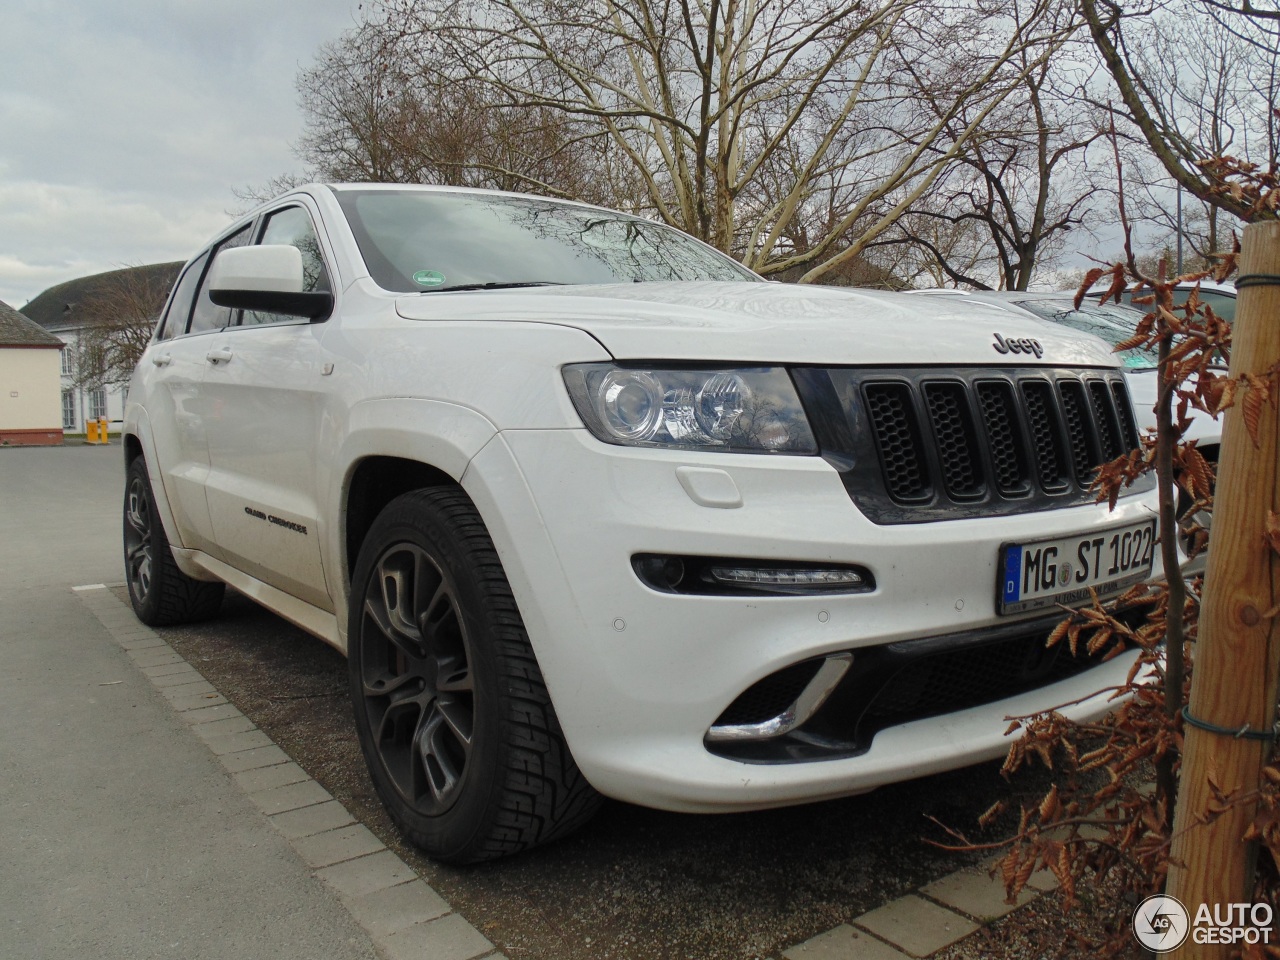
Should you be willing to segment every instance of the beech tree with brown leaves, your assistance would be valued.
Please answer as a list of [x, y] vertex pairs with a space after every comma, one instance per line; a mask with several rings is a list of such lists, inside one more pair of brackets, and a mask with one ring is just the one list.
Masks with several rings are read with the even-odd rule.
[[[1227, 584], [1212, 580], [1223, 550], [1244, 542], [1264, 583], [1280, 562], [1280, 511], [1263, 516], [1227, 510], [1227, 528], [1218, 527], [1219, 554], [1211, 554], [1209, 592], [1200, 577], [1185, 585], [1173, 535], [1162, 535], [1163, 582], [1138, 586], [1111, 604], [1098, 601], [1068, 614], [1047, 642], [1085, 649], [1103, 659], [1138, 651], [1125, 683], [1111, 691], [1118, 706], [1112, 715], [1092, 724], [1071, 723], [1056, 711], [1011, 719], [1010, 733], [1020, 733], [1004, 764], [1007, 775], [1037, 762], [1054, 771], [1054, 784], [1038, 803], [1022, 807], [1013, 835], [991, 844], [971, 844], [961, 831], [948, 830], [960, 849], [1004, 849], [997, 868], [1012, 900], [1038, 868], [1052, 871], [1068, 907], [1075, 905], [1081, 884], [1110, 885], [1104, 939], [1076, 944], [1088, 956], [1134, 955], [1137, 949], [1129, 931], [1130, 901], [1113, 895], [1118, 891], [1140, 898], [1163, 891], [1170, 874], [1213, 862], [1219, 879], [1238, 878], [1216, 887], [1223, 903], [1255, 898], [1280, 909], [1280, 753], [1249, 771], [1236, 764], [1230, 771], [1187, 761], [1186, 739], [1243, 731], [1263, 738], [1276, 718], [1276, 669], [1264, 643], [1248, 676], [1230, 675], [1230, 653], [1214, 652], [1215, 683], [1233, 690], [1228, 712], [1263, 704], [1264, 721], [1203, 734], [1221, 716], [1192, 701], [1200, 715], [1192, 731], [1186, 710], [1201, 629], [1201, 609], [1215, 609], [1214, 630], [1223, 630], [1223, 612], [1235, 617], [1244, 607]], [[1173, 483], [1180, 483], [1199, 508], [1213, 509], [1215, 471], [1190, 441], [1182, 441], [1192, 407], [1214, 417], [1233, 409], [1246, 439], [1226, 440], [1223, 447], [1275, 449], [1274, 437], [1263, 447], [1263, 431], [1274, 433], [1280, 389], [1280, 359], [1268, 368], [1221, 371], [1221, 363], [1232, 358], [1236, 331], [1194, 293], [1181, 305], [1174, 304], [1175, 285], [1226, 279], [1235, 272], [1240, 249], [1216, 254], [1214, 270], [1174, 276], [1163, 261], [1154, 276], [1144, 270], [1135, 255], [1121, 176], [1118, 211], [1126, 239], [1124, 262], [1090, 271], [1077, 293], [1077, 304], [1105, 279], [1104, 303], [1127, 291], [1149, 312], [1118, 350], [1144, 348], [1158, 353], [1161, 382], [1157, 427], [1142, 438], [1140, 447], [1103, 466], [1095, 483], [1100, 497], [1114, 501], [1121, 489], [1143, 473], [1156, 472], [1161, 493], [1161, 529], [1173, 532]], [[1217, 157], [1199, 165], [1212, 197], [1227, 196], [1249, 221], [1272, 220], [1280, 198], [1280, 177], [1241, 161]], [[1192, 850], [1191, 833], [1218, 823], [1223, 846], [1211, 852]], [[1280, 604], [1254, 613], [1252, 623], [1266, 632], [1280, 612]], [[1275, 949], [1258, 944], [1243, 949], [1250, 960], [1276, 955]], [[1227, 947], [1195, 944], [1192, 955], [1227, 955]], [[1260, 842], [1270, 855], [1260, 862], [1248, 856], [1250, 842]], [[1008, 806], [999, 802], [980, 821], [990, 825]], [[1186, 544], [1193, 550], [1204, 548], [1207, 538], [1193, 531]], [[1154, 769], [1155, 791], [1142, 787]]]

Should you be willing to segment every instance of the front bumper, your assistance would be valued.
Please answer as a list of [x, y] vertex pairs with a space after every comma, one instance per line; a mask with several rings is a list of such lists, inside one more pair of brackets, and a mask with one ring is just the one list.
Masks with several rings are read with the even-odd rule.
[[[998, 756], [1008, 749], [1007, 718], [1074, 701], [1066, 715], [1092, 719], [1106, 712], [1108, 694], [1090, 695], [1125, 679], [1133, 654], [1048, 686], [992, 703], [882, 729], [860, 756], [810, 762], [755, 764], [712, 754], [703, 742], [709, 728], [741, 692], [763, 677], [800, 660], [908, 639], [950, 634], [1009, 624], [994, 612], [999, 544], [1095, 530], [1152, 516], [1155, 494], [1125, 498], [1112, 513], [1102, 504], [1023, 515], [889, 526], [873, 525], [856, 510], [835, 470], [820, 458], [680, 453], [607, 446], [581, 430], [502, 432], [474, 458], [462, 481], [490, 526], [571, 749], [589, 782], [608, 796], [661, 808], [689, 811], [745, 810], [846, 795]], [[642, 584], [629, 562], [638, 553], [706, 555], [858, 564], [872, 570], [877, 589], [863, 594], [778, 597], [689, 596], [661, 593]], [[701, 488], [676, 473], [680, 467], [719, 472]]]

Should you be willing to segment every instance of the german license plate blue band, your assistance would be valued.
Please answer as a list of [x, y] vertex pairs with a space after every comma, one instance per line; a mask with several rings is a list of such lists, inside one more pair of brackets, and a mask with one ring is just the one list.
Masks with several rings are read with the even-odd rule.
[[1020, 591], [1022, 560], [1022, 546], [1011, 546], [1006, 549], [1003, 589], [1003, 601], [1004, 605], [1015, 603], [1020, 599]]

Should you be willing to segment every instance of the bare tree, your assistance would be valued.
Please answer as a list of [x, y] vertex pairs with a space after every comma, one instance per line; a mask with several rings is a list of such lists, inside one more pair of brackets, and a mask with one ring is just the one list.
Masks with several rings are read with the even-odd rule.
[[461, 79], [445, 85], [412, 70], [404, 43], [383, 25], [370, 21], [321, 48], [315, 65], [299, 75], [298, 87], [307, 129], [296, 150], [316, 178], [358, 182], [444, 183], [512, 190], [531, 190], [552, 195], [607, 200], [599, 190], [602, 166], [607, 162], [597, 130], [583, 130], [562, 114], [538, 108], [522, 109], [491, 97], [483, 85]]
[[[1277, 158], [1276, 117], [1266, 106], [1277, 101], [1277, 59], [1214, 20], [1203, 18], [1206, 30], [1187, 31], [1185, 19], [1173, 15], [1179, 11], [1157, 11], [1149, 18], [1142, 56], [1135, 61], [1143, 69], [1145, 88], [1161, 92], [1162, 100], [1179, 116], [1188, 138], [1209, 156], [1244, 155], [1266, 166]], [[1186, 265], [1208, 266], [1210, 254], [1230, 246], [1230, 233], [1243, 226], [1234, 214], [1184, 191], [1180, 197], [1170, 186], [1168, 171], [1150, 152], [1145, 140], [1141, 140], [1142, 151], [1130, 150], [1126, 161], [1130, 174], [1133, 221], [1151, 223], [1172, 246], [1180, 232]]]
[[83, 300], [76, 307], [76, 318], [81, 323], [73, 352], [73, 381], [77, 387], [95, 387], [128, 383], [138, 360], [149, 342], [156, 323], [170, 291], [174, 277], [170, 270], [136, 266], [104, 275], [91, 287]]
[[[363, 29], [380, 51], [360, 76], [376, 80], [394, 68], [395, 79], [354, 118], [334, 112], [345, 130], [378, 116], [382, 140], [430, 138], [432, 126], [506, 135], [524, 153], [518, 166], [478, 154], [472, 145], [430, 171], [430, 178], [455, 182], [513, 172], [519, 185], [552, 194], [592, 197], [660, 218], [736, 256], [767, 275], [801, 270], [801, 280], [814, 281], [858, 258], [929, 190], [1003, 100], [1055, 50], [1070, 28], [1046, 15], [1052, 0], [1033, 0], [1017, 11], [993, 0], [949, 4], [904, 0], [798, 2], [794, 0], [643, 0], [625, 4], [612, 0], [391, 0], [374, 8]], [[571, 143], [576, 155], [572, 169], [530, 174], [527, 160], [550, 158], [549, 147]], [[403, 90], [418, 104], [433, 103], [430, 126], [406, 117]], [[476, 108], [469, 124], [452, 123], [454, 97]], [[334, 150], [351, 152], [339, 135], [322, 137]], [[420, 151], [440, 161], [445, 150]], [[538, 130], [551, 132], [540, 149]]]
[[[943, 284], [965, 284], [981, 289], [1026, 290], [1038, 268], [1054, 261], [1061, 252], [1070, 231], [1082, 227], [1101, 195], [1090, 157], [1105, 134], [1088, 110], [1084, 94], [1093, 82], [1090, 73], [1069, 57], [1037, 58], [1033, 49], [1019, 53], [1024, 75], [1020, 85], [997, 110], [990, 113], [965, 150], [952, 160], [927, 197], [896, 224], [890, 240], [916, 246], [935, 261], [934, 271]], [[967, 110], [953, 124], [964, 123]]]
[[[1115, 85], [1126, 115], [1154, 156], [1174, 182], [1207, 205], [1247, 221], [1257, 213], [1238, 190], [1229, 190], [1221, 159], [1229, 156], [1254, 168], [1275, 169], [1277, 154], [1276, 59], [1280, 52], [1280, 9], [1275, 0], [1263, 0], [1263, 5], [1219, 3], [1212, 0], [1155, 0], [1139, 8], [1126, 8], [1114, 0], [1081, 0], [1081, 9], [1092, 38]], [[1209, 232], [1217, 233], [1215, 219]]]

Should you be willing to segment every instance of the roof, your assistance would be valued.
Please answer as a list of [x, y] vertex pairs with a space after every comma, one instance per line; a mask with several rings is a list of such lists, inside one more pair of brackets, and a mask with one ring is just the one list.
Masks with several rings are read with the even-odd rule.
[[20, 312], [46, 330], [79, 325], [80, 319], [76, 313], [76, 306], [87, 302], [100, 287], [127, 273], [138, 272], [149, 282], [171, 288], [184, 263], [180, 261], [131, 267], [101, 273], [64, 282], [44, 291], [21, 308]]
[[34, 322], [0, 300], [0, 347], [62, 347], [63, 343], [60, 339], [45, 331]]

